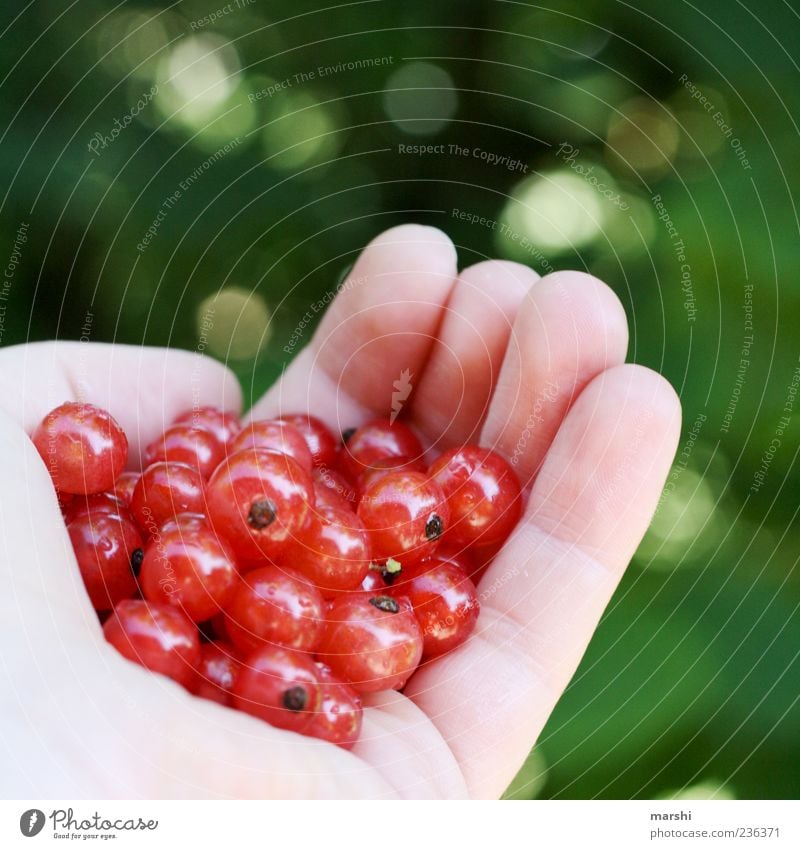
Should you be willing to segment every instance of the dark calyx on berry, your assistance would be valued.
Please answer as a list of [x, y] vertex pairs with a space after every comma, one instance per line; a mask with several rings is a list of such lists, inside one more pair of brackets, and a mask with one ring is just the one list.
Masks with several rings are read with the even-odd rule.
[[443, 534], [444, 528], [444, 524], [440, 516], [434, 513], [428, 520], [425, 527], [426, 536], [429, 541], [433, 541], [439, 538]]
[[274, 522], [277, 516], [277, 509], [275, 504], [269, 499], [265, 499], [254, 502], [251, 506], [248, 516], [248, 523], [253, 527], [259, 530], [264, 529]]
[[134, 575], [138, 577], [144, 557], [144, 552], [142, 548], [136, 548], [132, 553], [130, 558], [131, 566]]
[[377, 596], [370, 599], [369, 602], [375, 607], [382, 611], [395, 614], [399, 612], [399, 606], [396, 600], [388, 596]]
[[288, 689], [283, 693], [282, 700], [282, 704], [287, 710], [294, 711], [301, 711], [305, 709], [308, 699], [308, 695], [304, 687], [300, 686], [295, 686]]
[[352, 427], [344, 430], [341, 434], [341, 440], [343, 444], [347, 444], [348, 442], [356, 431], [356, 427]]

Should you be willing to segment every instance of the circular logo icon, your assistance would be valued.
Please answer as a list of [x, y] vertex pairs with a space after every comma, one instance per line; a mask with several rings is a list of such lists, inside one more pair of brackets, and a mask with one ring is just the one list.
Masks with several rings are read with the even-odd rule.
[[45, 821], [45, 816], [43, 811], [34, 808], [24, 812], [20, 818], [20, 829], [22, 834], [28, 837], [32, 837], [38, 835], [44, 827]]

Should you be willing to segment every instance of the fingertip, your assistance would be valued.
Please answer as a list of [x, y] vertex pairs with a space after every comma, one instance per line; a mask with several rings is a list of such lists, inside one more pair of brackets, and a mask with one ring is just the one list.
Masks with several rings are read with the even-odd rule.
[[457, 263], [457, 252], [452, 240], [441, 230], [432, 226], [413, 223], [407, 223], [387, 229], [372, 239], [365, 249], [363, 256], [376, 249], [388, 250], [401, 256], [410, 267], [420, 264], [431, 273], [438, 271], [443, 274], [452, 275]]

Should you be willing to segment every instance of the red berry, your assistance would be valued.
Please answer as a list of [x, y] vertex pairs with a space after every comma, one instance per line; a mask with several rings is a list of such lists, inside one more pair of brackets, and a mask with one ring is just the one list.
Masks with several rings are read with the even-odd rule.
[[362, 591], [372, 595], [381, 594], [385, 594], [386, 590], [388, 586], [384, 579], [383, 574], [381, 569], [371, 566], [362, 582], [358, 592]]
[[245, 561], [256, 561], [277, 556], [297, 534], [303, 530], [310, 518], [314, 502], [313, 486], [310, 476], [297, 462], [287, 455], [268, 450], [252, 449], [233, 454], [217, 470], [209, 481], [206, 494], [208, 515], [215, 529], [230, 541], [236, 554]]
[[199, 658], [188, 688], [195, 695], [226, 705], [230, 705], [232, 700], [231, 692], [241, 666], [235, 655], [235, 651], [232, 646], [221, 642], [201, 643]]
[[391, 587], [390, 594], [406, 596], [411, 603], [423, 633], [423, 659], [433, 658], [450, 651], [465, 642], [474, 629], [479, 615], [479, 604], [476, 589], [470, 578], [466, 577], [458, 566], [440, 559], [433, 567], [424, 562], [413, 568], [410, 575], [406, 575], [405, 580]]
[[109, 413], [90, 404], [67, 402], [49, 413], [34, 431], [32, 439], [40, 455], [46, 464], [56, 488], [61, 492], [84, 494], [101, 492], [110, 489], [125, 467], [128, 449], [127, 439], [121, 427]]
[[373, 484], [392, 472], [411, 471], [424, 473], [426, 469], [424, 461], [421, 457], [412, 458], [404, 457], [386, 457], [373, 463], [362, 472], [358, 479], [358, 490], [359, 496]]
[[408, 601], [386, 595], [370, 596], [361, 593], [336, 599], [328, 612], [318, 653], [319, 660], [328, 665], [335, 675], [349, 682], [358, 693], [402, 688], [419, 663], [423, 648], [422, 633]]
[[185, 532], [191, 532], [199, 530], [214, 533], [210, 523], [205, 515], [197, 513], [185, 512], [187, 513], [180, 513], [169, 519], [161, 525], [160, 530], [161, 534], [178, 530]]
[[185, 464], [197, 470], [204, 479], [208, 479], [223, 459], [225, 451], [224, 447], [210, 430], [199, 428], [195, 428], [185, 424], [177, 424], [171, 426], [145, 449], [143, 463], [145, 468], [157, 462], [166, 461]]
[[356, 488], [340, 472], [327, 468], [323, 469], [315, 468], [312, 473], [317, 504], [320, 508], [324, 506], [354, 511], [357, 497]]
[[123, 472], [116, 481], [111, 491], [115, 496], [127, 506], [129, 506], [131, 501], [134, 489], [140, 477], [140, 473], [136, 472]]
[[190, 681], [199, 657], [199, 641], [196, 627], [178, 610], [174, 607], [137, 600], [125, 600], [118, 603], [103, 627], [105, 638], [112, 645], [126, 658], [143, 666], [152, 671], [163, 674], [186, 686]]
[[174, 605], [182, 610], [189, 619], [199, 622], [209, 619], [221, 611], [234, 594], [237, 580], [236, 566], [232, 552], [227, 544], [217, 537], [211, 527], [199, 525], [191, 528], [173, 521], [170, 531], [162, 529], [147, 546], [141, 567], [140, 582], [144, 596], [150, 601]]
[[333, 434], [321, 420], [311, 415], [303, 414], [282, 415], [279, 420], [287, 422], [296, 428], [303, 437], [310, 452], [314, 466], [322, 468], [329, 468], [335, 463], [339, 444]]
[[234, 683], [232, 693], [233, 706], [245, 712], [262, 719], [276, 727], [299, 732], [304, 731], [310, 724], [321, 703], [321, 690], [316, 666], [309, 656], [278, 646], [264, 646], [248, 656], [243, 664]]
[[517, 523], [521, 512], [520, 486], [514, 470], [507, 461], [494, 451], [474, 445], [469, 445], [444, 452], [429, 469], [430, 476], [439, 483], [446, 496], [452, 519], [447, 530], [448, 543], [465, 546], [477, 544], [485, 546], [504, 541]]
[[84, 583], [92, 604], [96, 610], [110, 610], [120, 601], [134, 596], [137, 591], [136, 573], [141, 563], [143, 543], [138, 529], [130, 518], [113, 513], [87, 511], [71, 520], [67, 528]]
[[414, 458], [422, 456], [424, 450], [419, 440], [410, 428], [398, 421], [391, 423], [387, 420], [378, 419], [368, 422], [357, 429], [346, 440], [340, 452], [339, 459], [340, 468], [353, 479], [357, 479], [360, 473], [371, 466], [377, 461], [390, 457], [401, 457]]
[[145, 469], [135, 488], [131, 501], [131, 511], [140, 528], [152, 536], [167, 521], [182, 513], [202, 513], [205, 509], [204, 481], [196, 469], [184, 464], [175, 462], [157, 462]]
[[316, 648], [324, 622], [324, 602], [318, 590], [306, 579], [298, 573], [273, 566], [266, 566], [247, 573], [238, 584], [225, 610], [225, 629], [232, 642], [243, 652], [251, 651], [267, 643], [277, 643], [293, 649], [310, 652]]
[[321, 704], [320, 708], [305, 731], [308, 735], [333, 743], [347, 749], [351, 749], [359, 737], [363, 718], [363, 711], [361, 699], [352, 687], [336, 678], [325, 664], [316, 663], [321, 689]]
[[296, 460], [302, 468], [310, 473], [312, 466], [312, 455], [301, 433], [290, 423], [280, 420], [263, 420], [249, 423], [233, 441], [229, 449], [229, 454], [249, 449], [262, 449], [276, 451], [289, 456]]
[[188, 410], [176, 417], [173, 424], [186, 424], [194, 428], [200, 428], [210, 431], [221, 445], [227, 446], [241, 430], [242, 425], [236, 413], [231, 411], [223, 411], [213, 406], [202, 406], [195, 409]]
[[449, 522], [449, 510], [440, 486], [420, 472], [394, 472], [383, 477], [366, 490], [359, 501], [358, 513], [369, 532], [373, 558], [381, 562], [393, 557], [406, 566], [415, 563], [434, 552]]
[[322, 508], [313, 516], [308, 527], [299, 535], [285, 555], [284, 561], [310, 579], [320, 590], [325, 597], [341, 591], [357, 589], [366, 576], [371, 559], [368, 535], [360, 519], [349, 510], [338, 508]]
[[104, 492], [90, 495], [74, 495], [64, 512], [65, 518], [68, 523], [79, 517], [89, 513], [117, 515], [124, 515], [130, 519], [130, 512], [125, 504], [113, 493]]

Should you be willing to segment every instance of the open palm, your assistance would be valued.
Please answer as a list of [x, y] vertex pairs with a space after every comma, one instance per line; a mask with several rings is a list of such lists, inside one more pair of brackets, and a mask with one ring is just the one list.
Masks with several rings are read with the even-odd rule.
[[195, 698], [174, 683], [123, 660], [106, 642], [85, 594], [45, 466], [26, 436], [46, 411], [67, 399], [79, 398], [108, 408], [129, 434], [132, 457], [178, 413], [198, 403], [234, 408], [241, 402], [235, 378], [220, 365], [191, 353], [121, 346], [42, 343], [0, 352], [0, 632], [0, 739], [5, 767], [0, 778], [4, 798], [146, 797], [497, 797], [514, 776], [571, 677], [624, 568], [647, 527], [674, 453], [680, 422], [679, 400], [661, 376], [641, 367], [624, 364], [628, 327], [619, 301], [603, 283], [583, 273], [558, 272], [541, 279], [523, 265], [486, 261], [457, 273], [454, 247], [439, 230], [409, 225], [388, 230], [366, 248], [311, 341], [254, 410], [257, 416], [310, 410], [335, 427], [348, 427], [392, 410], [394, 383], [405, 372], [414, 388], [401, 413], [434, 451], [472, 440], [494, 448], [510, 459], [529, 492], [523, 519], [478, 586], [482, 609], [476, 632], [464, 647], [419, 669], [401, 694], [390, 692], [368, 697], [362, 737], [352, 752], [276, 729], [238, 712]]

